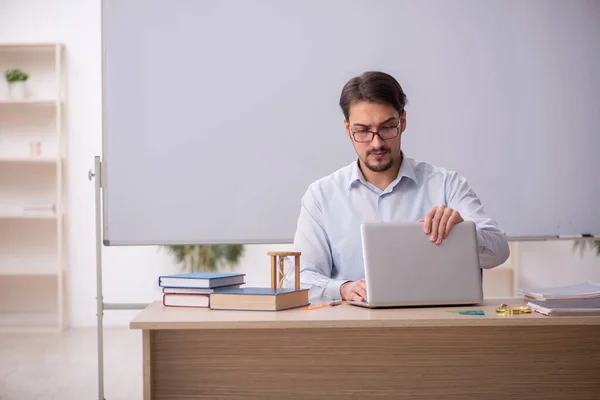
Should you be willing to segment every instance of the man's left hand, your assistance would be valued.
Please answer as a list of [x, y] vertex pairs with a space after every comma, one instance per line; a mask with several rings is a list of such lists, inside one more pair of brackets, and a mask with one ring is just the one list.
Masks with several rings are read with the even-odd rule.
[[459, 212], [451, 208], [442, 205], [440, 206], [434, 206], [426, 215], [424, 220], [420, 220], [420, 222], [424, 222], [424, 231], [426, 234], [430, 234], [430, 240], [439, 245], [443, 240], [447, 238], [453, 226], [464, 221]]

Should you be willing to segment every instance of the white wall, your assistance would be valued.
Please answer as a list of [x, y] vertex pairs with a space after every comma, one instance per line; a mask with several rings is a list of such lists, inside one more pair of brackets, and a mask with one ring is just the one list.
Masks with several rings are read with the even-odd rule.
[[573, 244], [570, 240], [560, 242], [531, 242], [519, 243], [519, 253], [521, 268], [519, 278], [522, 286], [550, 286], [575, 284], [590, 280], [600, 283], [600, 257], [595, 255], [595, 251], [587, 251], [581, 256], [579, 250], [573, 251]]
[[[69, 290], [71, 321], [73, 326], [93, 326], [96, 320], [94, 189], [93, 183], [87, 180], [87, 170], [93, 167], [93, 158], [101, 152], [101, 81], [100, 0], [0, 0], [0, 42], [61, 42], [66, 45], [68, 90], [67, 117], [69, 133], [68, 157], [69, 213], [68, 221], [69, 249]], [[159, 274], [172, 271], [174, 267], [171, 258], [161, 249], [154, 247], [104, 248], [104, 301], [109, 302], [147, 302], [161, 297], [155, 282]], [[573, 253], [569, 242], [520, 243], [520, 277], [525, 285], [538, 285], [572, 283], [584, 280], [600, 280], [600, 259], [589, 254], [582, 259], [577, 253]], [[269, 261], [265, 251], [285, 249], [286, 245], [270, 246], [249, 245], [239, 270], [247, 273], [248, 285], [265, 286], [269, 284]], [[105, 311], [105, 321], [107, 325], [128, 323], [137, 311]]]

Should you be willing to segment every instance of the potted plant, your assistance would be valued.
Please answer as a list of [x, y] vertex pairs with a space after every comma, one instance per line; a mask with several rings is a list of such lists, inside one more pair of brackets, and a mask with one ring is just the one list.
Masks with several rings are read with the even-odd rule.
[[214, 272], [225, 266], [233, 266], [237, 265], [244, 251], [244, 245], [170, 245], [165, 247], [175, 258], [177, 263], [182, 264], [185, 272]]
[[585, 238], [581, 239], [574, 240], [573, 247], [575, 249], [579, 249], [580, 254], [582, 257], [587, 248], [588, 249], [596, 252], [596, 256], [600, 256], [600, 238]]
[[21, 99], [25, 98], [26, 93], [26, 89], [25, 84], [29, 77], [29, 74], [25, 73], [25, 72], [18, 68], [13, 68], [5, 71], [5, 77], [7, 81], [9, 88], [9, 96], [14, 99]]

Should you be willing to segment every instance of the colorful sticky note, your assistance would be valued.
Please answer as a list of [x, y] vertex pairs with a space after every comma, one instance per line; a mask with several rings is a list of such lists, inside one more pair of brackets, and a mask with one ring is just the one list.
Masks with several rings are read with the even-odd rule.
[[486, 315], [484, 311], [480, 310], [465, 310], [461, 311], [449, 311], [447, 312], [454, 313], [464, 315], [469, 315], [484, 316]]
[[480, 310], [470, 310], [468, 311], [463, 311], [459, 312], [460, 314], [465, 315], [485, 315], [485, 312], [484, 312]]

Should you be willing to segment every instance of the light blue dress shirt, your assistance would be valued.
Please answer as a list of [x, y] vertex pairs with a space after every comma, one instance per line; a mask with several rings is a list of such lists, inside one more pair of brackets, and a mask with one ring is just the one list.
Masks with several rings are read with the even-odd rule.
[[341, 299], [340, 287], [344, 282], [365, 279], [360, 230], [361, 223], [368, 221], [417, 221], [425, 217], [427, 212], [434, 206], [444, 205], [458, 211], [464, 220], [472, 220], [476, 225], [480, 263], [482, 268], [491, 268], [505, 262], [509, 255], [508, 244], [504, 233], [486, 213], [480, 200], [470, 187], [465, 178], [454, 172], [419, 161], [404, 157], [397, 177], [385, 190], [381, 190], [365, 180], [356, 161], [311, 184], [301, 200], [301, 207], [294, 240], [294, 249], [301, 252], [301, 287], [309, 289], [310, 300], [324, 300]]

